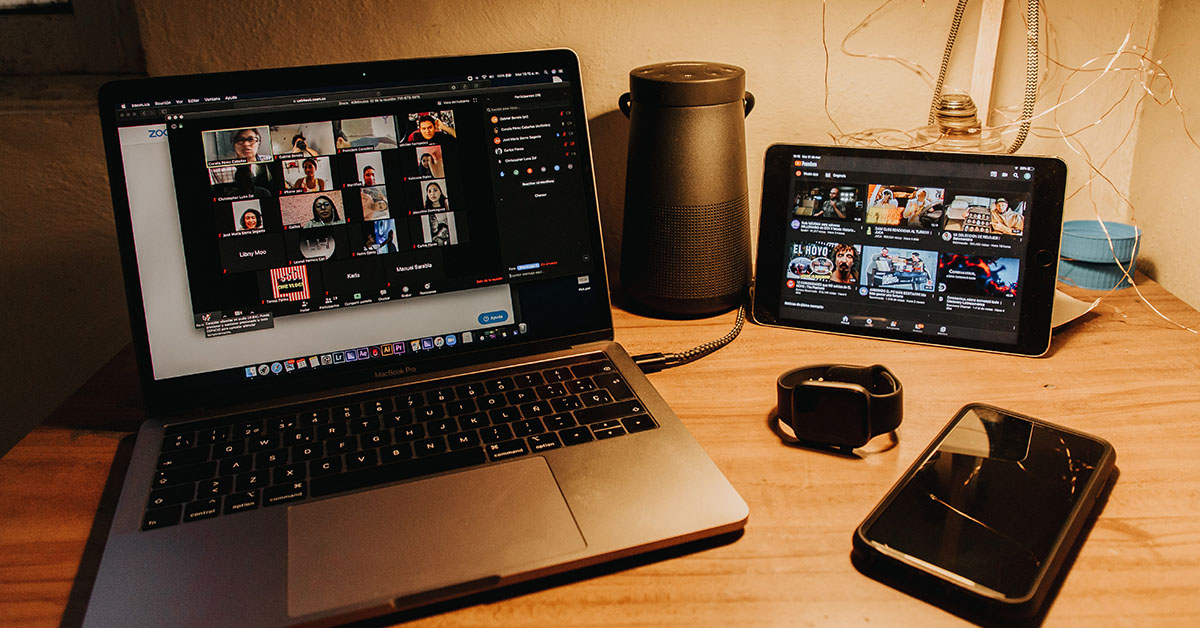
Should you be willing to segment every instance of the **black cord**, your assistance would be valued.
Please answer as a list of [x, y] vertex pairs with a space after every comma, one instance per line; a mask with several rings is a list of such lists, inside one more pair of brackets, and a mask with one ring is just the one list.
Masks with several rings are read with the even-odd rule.
[[746, 307], [744, 303], [739, 308], [736, 321], [732, 330], [724, 336], [681, 353], [667, 353], [657, 352], [641, 354], [632, 357], [636, 365], [646, 374], [652, 373], [692, 362], [712, 353], [732, 342], [740, 333], [744, 325], [746, 314]]

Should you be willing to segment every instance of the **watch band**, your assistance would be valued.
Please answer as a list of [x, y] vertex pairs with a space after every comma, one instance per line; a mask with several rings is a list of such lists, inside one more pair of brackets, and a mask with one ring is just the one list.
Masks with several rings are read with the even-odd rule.
[[777, 381], [779, 419], [790, 426], [797, 439], [835, 447], [860, 447], [876, 436], [894, 431], [901, 423], [903, 412], [902, 387], [898, 378], [882, 365], [866, 366], [828, 364], [803, 367], [786, 372]]

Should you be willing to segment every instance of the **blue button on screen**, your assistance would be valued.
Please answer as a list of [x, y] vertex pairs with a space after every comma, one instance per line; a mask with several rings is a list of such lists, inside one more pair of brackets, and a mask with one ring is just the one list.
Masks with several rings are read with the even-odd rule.
[[478, 319], [480, 324], [487, 325], [489, 324], [500, 323], [507, 321], [509, 316], [506, 311], [500, 311], [486, 312], [479, 315]]

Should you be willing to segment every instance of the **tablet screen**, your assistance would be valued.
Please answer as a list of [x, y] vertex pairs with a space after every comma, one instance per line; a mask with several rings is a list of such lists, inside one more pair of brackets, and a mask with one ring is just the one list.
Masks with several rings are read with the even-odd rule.
[[1038, 356], [1048, 348], [1066, 166], [1056, 158], [980, 154], [897, 151], [835, 147], [773, 145], [767, 152], [759, 236], [754, 314], [757, 321], [767, 324]]

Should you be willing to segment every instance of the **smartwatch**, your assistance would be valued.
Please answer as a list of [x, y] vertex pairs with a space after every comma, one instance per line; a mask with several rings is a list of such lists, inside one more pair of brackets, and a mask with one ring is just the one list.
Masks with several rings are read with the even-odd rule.
[[780, 376], [777, 382], [779, 420], [790, 426], [798, 440], [841, 449], [851, 449], [863, 446], [876, 436], [894, 431], [902, 421], [902, 387], [899, 379], [884, 366], [816, 365], [791, 370]]

